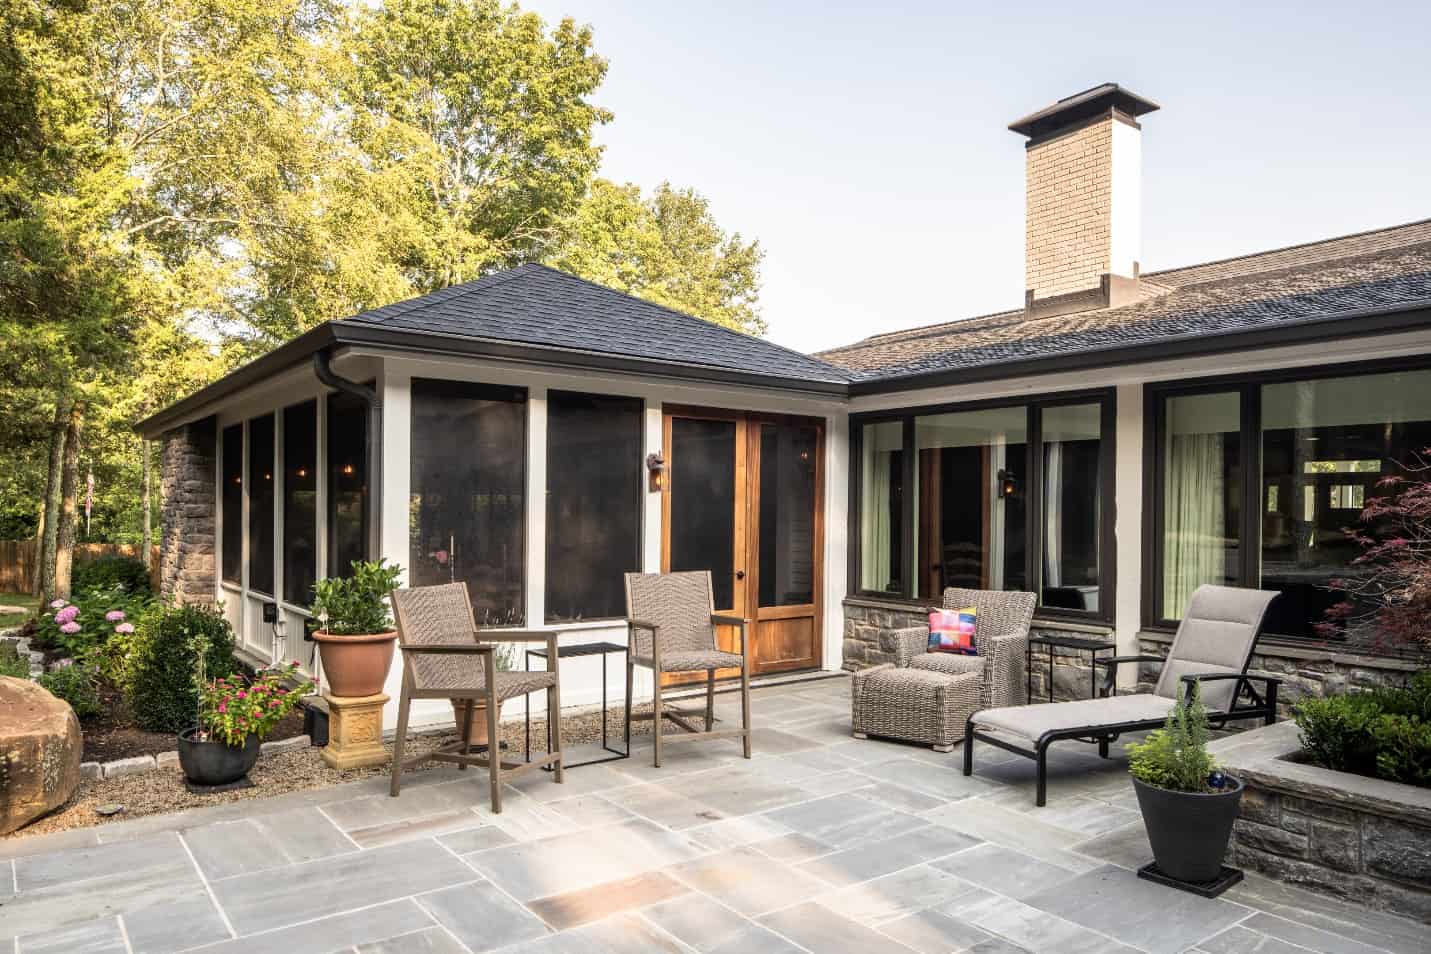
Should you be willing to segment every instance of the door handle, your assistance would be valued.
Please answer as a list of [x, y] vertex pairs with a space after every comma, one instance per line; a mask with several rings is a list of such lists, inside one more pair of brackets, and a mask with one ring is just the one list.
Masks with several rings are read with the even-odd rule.
[[745, 578], [746, 574], [744, 570], [735, 570], [735, 576], [736, 580], [742, 580]]

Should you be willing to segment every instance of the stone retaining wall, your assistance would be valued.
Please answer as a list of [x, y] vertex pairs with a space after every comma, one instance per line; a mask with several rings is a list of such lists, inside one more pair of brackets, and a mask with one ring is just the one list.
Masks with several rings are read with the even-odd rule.
[[[845, 600], [844, 610], [843, 668], [852, 671], [887, 662], [894, 662], [895, 654], [889, 631], [897, 629], [928, 626], [928, 609], [872, 600]], [[1054, 700], [1059, 701], [1088, 698], [1090, 691], [1090, 652], [1056, 648], [1054, 662]], [[1104, 640], [1111, 645], [1113, 641], [1111, 628], [1095, 625], [1075, 625], [1035, 618], [1030, 634], [1067, 635]], [[1048, 671], [1047, 657], [1042, 647], [1035, 647], [1032, 670], [1033, 700], [1044, 701], [1048, 698]]]
[[1222, 739], [1210, 746], [1228, 772], [1242, 779], [1246, 785], [1229, 855], [1230, 863], [1288, 882], [1376, 908], [1431, 923], [1431, 790], [1343, 773], [1296, 761], [1300, 748], [1295, 723], [1285, 722]]

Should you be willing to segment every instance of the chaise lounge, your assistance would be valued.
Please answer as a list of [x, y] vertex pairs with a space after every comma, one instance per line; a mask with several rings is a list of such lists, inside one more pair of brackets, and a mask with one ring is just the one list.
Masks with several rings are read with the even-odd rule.
[[1142, 655], [1104, 658], [1099, 664], [1154, 662], [1163, 664], [1154, 692], [1055, 703], [984, 709], [970, 715], [965, 732], [963, 774], [972, 775], [975, 740], [1033, 759], [1037, 763], [1036, 806], [1046, 805], [1046, 759], [1049, 746], [1058, 741], [1075, 740], [1098, 745], [1100, 755], [1107, 759], [1109, 745], [1123, 733], [1160, 728], [1179, 699], [1179, 687], [1185, 684], [1190, 693], [1195, 685], [1215, 727], [1235, 719], [1262, 718], [1267, 725], [1276, 721], [1278, 678], [1246, 672], [1265, 614], [1277, 593], [1203, 584], [1194, 593], [1166, 658]]

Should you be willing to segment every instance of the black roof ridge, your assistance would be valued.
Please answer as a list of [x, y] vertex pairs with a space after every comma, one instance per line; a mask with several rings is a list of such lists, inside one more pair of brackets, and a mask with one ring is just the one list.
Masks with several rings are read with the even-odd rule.
[[[1141, 273], [1139, 278], [1152, 278], [1190, 270], [1248, 260], [1332, 243], [1382, 233], [1387, 233], [1416, 226], [1431, 225], [1431, 216], [1389, 226], [1363, 230], [1244, 254]], [[1341, 255], [1324, 261], [1333, 261], [1357, 255]], [[1276, 271], [1289, 266], [1279, 266], [1265, 271]], [[1418, 242], [1408, 243], [1408, 247], [1424, 243]], [[1264, 273], [1252, 272], [1245, 277]], [[1378, 254], [1376, 251], [1357, 254]]]

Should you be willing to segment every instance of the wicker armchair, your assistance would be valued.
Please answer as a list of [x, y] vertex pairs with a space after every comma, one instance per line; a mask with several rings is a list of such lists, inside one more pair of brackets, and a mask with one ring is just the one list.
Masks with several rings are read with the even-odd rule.
[[[629, 750], [632, 715], [630, 705], [635, 665], [652, 669], [654, 685], [652, 714], [640, 717], [653, 719], [654, 766], [660, 767], [663, 742], [732, 737], [742, 739], [744, 758], [751, 758], [748, 633], [746, 619], [715, 614], [710, 571], [691, 571], [660, 574], [626, 573], [625, 578], [629, 633], [626, 678], [626, 743]], [[663, 702], [662, 675], [702, 671], [706, 673], [706, 700], [703, 731], [689, 720], [701, 717], [700, 711], [680, 709]], [[742, 728], [718, 730], [714, 729], [714, 686], [716, 669], [738, 668], [741, 674]], [[715, 635], [718, 625], [736, 626], [740, 632], [740, 653], [721, 651]], [[663, 738], [663, 718], [672, 722], [685, 732]]]
[[957, 724], [975, 711], [1019, 704], [1022, 700], [1027, 643], [1036, 600], [1034, 593], [985, 591], [951, 588], [944, 590], [943, 608], [955, 610], [973, 606], [978, 613], [977, 656], [927, 652], [929, 631], [927, 626], [898, 629], [884, 634], [895, 653], [896, 661], [854, 672], [852, 682], [852, 722], [854, 737], [883, 736], [929, 744], [939, 751], [947, 751], [964, 738], [965, 726]]
[[[399, 796], [401, 772], [427, 760], [454, 762], [464, 771], [470, 763], [489, 769], [490, 797], [493, 813], [501, 813], [501, 786], [506, 780], [550, 764], [554, 781], [563, 782], [560, 722], [560, 683], [558, 670], [557, 631], [483, 630], [479, 636], [465, 582], [396, 590], [391, 595], [402, 655], [403, 675], [395, 739], [390, 795]], [[485, 701], [489, 744], [486, 752], [473, 753], [471, 739], [474, 707], [466, 704], [458, 741], [406, 761], [402, 758], [412, 699], [440, 699], [455, 701]], [[545, 690], [551, 752], [530, 762], [503, 762], [500, 753], [498, 718], [500, 703], [507, 699]], [[542, 642], [546, 644], [547, 671], [497, 671], [493, 642]]]

